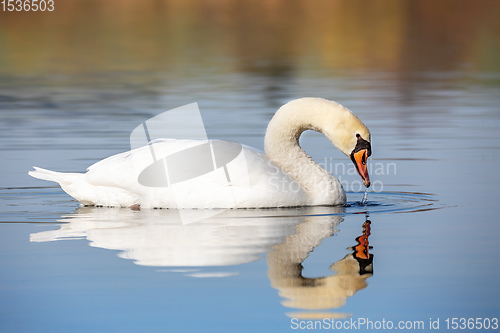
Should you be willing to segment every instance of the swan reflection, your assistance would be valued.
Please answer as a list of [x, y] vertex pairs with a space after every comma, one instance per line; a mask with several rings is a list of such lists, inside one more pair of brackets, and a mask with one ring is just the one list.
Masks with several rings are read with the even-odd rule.
[[[142, 266], [187, 267], [224, 266], [248, 263], [262, 258], [271, 246], [284, 242], [286, 237], [294, 233], [294, 226], [302, 221], [298, 211], [293, 209], [253, 210], [226, 210], [215, 216], [210, 216], [200, 221], [184, 225], [186, 211], [182, 211], [182, 219], [178, 210], [148, 210], [134, 211], [122, 208], [109, 208], [84, 207], [77, 209], [75, 214], [66, 215], [59, 221], [64, 222], [59, 229], [32, 234], [30, 238], [31, 242], [42, 242], [66, 239], [88, 239], [90, 246], [113, 250], [121, 250], [119, 257], [129, 259]], [[194, 210], [190, 213], [206, 215], [204, 210]], [[294, 215], [290, 218], [280, 218], [281, 215]], [[320, 210], [316, 213], [326, 213], [328, 211]]]
[[[136, 211], [120, 208], [81, 207], [74, 213], [62, 217], [59, 229], [31, 234], [30, 241], [35, 242], [44, 242], [68, 239], [88, 239], [90, 246], [113, 250], [120, 250], [119, 257], [132, 260], [138, 265], [158, 267], [162, 270], [176, 271], [191, 277], [227, 277], [238, 273], [224, 271], [221, 267], [248, 263], [261, 259], [267, 254], [268, 276], [272, 285], [284, 299], [282, 304], [287, 307], [308, 310], [330, 310], [343, 306], [348, 298], [366, 286], [366, 280], [372, 273], [372, 256], [369, 252], [368, 237], [370, 233], [370, 221], [364, 222], [362, 235], [356, 239], [358, 243], [347, 256], [330, 266], [336, 273], [330, 276], [318, 278], [306, 278], [302, 276], [302, 263], [316, 246], [336, 232], [335, 228], [342, 220], [343, 207], [312, 207], [273, 209], [233, 210], [221, 210], [220, 214], [185, 225], [177, 210], [148, 210]], [[308, 312], [291, 314], [296, 317], [313, 317], [319, 313]], [[223, 270], [217, 273], [206, 269], [211, 266], [216, 266]], [[192, 210], [190, 214], [204, 216], [204, 210]], [[332, 313], [322, 313], [323, 317], [332, 315]]]
[[[330, 266], [329, 268], [337, 273], [326, 277], [314, 278], [305, 278], [302, 274], [303, 267], [302, 263], [313, 249], [324, 239], [332, 235], [336, 221], [313, 219], [297, 226], [297, 233], [288, 237], [285, 242], [274, 247], [274, 251], [268, 253], [268, 275], [274, 288], [278, 289], [281, 297], [286, 299], [281, 303], [287, 307], [308, 310], [322, 310], [322, 312], [298, 312], [287, 314], [291, 317], [302, 318], [347, 318], [350, 314], [323, 311], [342, 307], [345, 303], [346, 299], [367, 286], [366, 279], [373, 275], [373, 255], [369, 253], [370, 248], [368, 239], [370, 234], [371, 221], [365, 221], [362, 228], [362, 234], [356, 238], [357, 245], [351, 248], [352, 252]], [[317, 238], [310, 237], [315, 234]]]

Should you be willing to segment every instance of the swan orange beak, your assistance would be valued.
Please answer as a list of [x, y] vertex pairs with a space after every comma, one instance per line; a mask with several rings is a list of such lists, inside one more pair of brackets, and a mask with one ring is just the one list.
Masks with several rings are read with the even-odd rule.
[[364, 184], [367, 188], [370, 186], [370, 180], [367, 168], [367, 161], [368, 153], [367, 149], [362, 149], [357, 152], [353, 153], [352, 152], [351, 158], [356, 167], [357, 170]]

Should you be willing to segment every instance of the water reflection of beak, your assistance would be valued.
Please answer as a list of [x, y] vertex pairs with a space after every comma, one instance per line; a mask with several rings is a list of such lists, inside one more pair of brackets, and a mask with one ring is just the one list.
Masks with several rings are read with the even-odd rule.
[[368, 153], [367, 149], [363, 149], [358, 151], [351, 154], [351, 159], [355, 165], [358, 172], [363, 181], [364, 185], [368, 188], [370, 185], [370, 180], [367, 168], [367, 161]]
[[358, 243], [359, 244], [354, 247], [354, 256], [359, 259], [370, 259], [370, 255], [369, 250], [371, 248], [369, 245], [369, 241], [368, 239], [371, 233], [371, 221], [367, 220], [363, 225], [363, 234], [355, 239]]

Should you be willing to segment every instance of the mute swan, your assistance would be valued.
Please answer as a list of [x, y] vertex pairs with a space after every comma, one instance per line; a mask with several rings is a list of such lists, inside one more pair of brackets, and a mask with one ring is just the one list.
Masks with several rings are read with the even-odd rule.
[[[264, 143], [265, 154], [253, 148], [225, 141], [215, 140], [206, 141], [165, 139], [155, 140], [143, 147], [109, 157], [89, 167], [87, 173], [61, 173], [38, 168], [28, 173], [33, 177], [59, 183], [63, 190], [83, 205], [153, 208], [245, 208], [328, 205], [343, 205], [346, 201], [346, 195], [339, 181], [310, 157], [299, 145], [299, 137], [305, 130], [313, 130], [323, 133], [335, 146], [352, 160], [366, 187], [371, 186], [365, 160], [371, 155], [370, 133], [366, 126], [349, 110], [338, 103], [319, 98], [301, 98], [283, 105], [276, 113], [268, 125]], [[213, 165], [201, 165], [196, 156], [190, 156], [189, 164], [181, 165], [176, 161], [178, 183], [168, 183], [163, 186], [155, 186], [155, 181], [161, 183], [159, 176], [140, 181], [145, 171], [158, 161], [151, 157], [152, 150], [158, 156], [172, 159], [180, 152], [190, 151], [203, 145], [210, 147], [214, 161]], [[202, 176], [186, 179], [185, 174], [194, 167], [212, 169]], [[216, 157], [229, 162], [223, 166], [215, 162]], [[235, 151], [240, 153], [233, 159], [229, 158]]]

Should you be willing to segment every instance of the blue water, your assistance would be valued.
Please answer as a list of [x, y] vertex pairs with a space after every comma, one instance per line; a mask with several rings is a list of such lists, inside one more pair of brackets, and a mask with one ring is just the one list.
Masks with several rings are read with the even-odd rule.
[[[359, 98], [342, 100], [370, 127], [373, 136], [372, 181], [380, 181], [369, 194], [367, 206], [359, 205], [364, 192], [348, 192], [348, 206], [338, 210], [329, 207], [255, 211], [249, 213], [237, 211], [229, 218], [214, 218], [185, 226], [167, 211], [134, 211], [108, 208], [83, 209], [59, 188], [26, 176], [32, 165], [63, 171], [82, 171], [94, 161], [126, 149], [128, 132], [141, 120], [159, 110], [152, 107], [141, 112], [96, 110], [79, 105], [85, 112], [68, 112], [65, 102], [57, 108], [39, 106], [36, 98], [27, 105], [2, 112], [2, 174], [1, 205], [2, 331], [142, 331], [192, 331], [202, 329], [206, 331], [288, 331], [293, 317], [302, 313], [325, 315], [376, 320], [425, 320], [452, 317], [494, 317], [498, 315], [498, 261], [495, 256], [497, 231], [494, 164], [498, 161], [499, 135], [496, 129], [499, 115], [492, 105], [496, 96], [484, 92], [473, 108], [462, 103], [473, 97], [457, 87], [455, 93], [443, 96], [430, 90], [420, 91], [428, 96], [416, 105]], [[286, 306], [282, 279], [269, 277], [270, 263], [265, 259], [272, 247], [284, 243], [297, 232], [297, 226], [318, 223], [316, 233], [310, 233], [310, 246], [317, 245], [302, 264], [304, 277], [322, 277], [335, 275], [328, 267], [351, 254], [366, 219], [371, 220], [370, 251], [373, 256], [373, 273], [365, 273], [366, 286], [348, 289], [335, 306], [311, 310]], [[255, 101], [248, 106], [234, 105], [234, 112], [227, 111], [231, 102], [199, 102], [209, 136], [240, 141], [262, 149], [262, 134], [275, 107]], [[306, 135], [302, 142], [305, 149], [325, 165], [351, 164], [318, 135]], [[129, 97], [130, 110], [141, 109], [134, 97]], [[358, 177], [347, 172], [342, 177], [354, 184]], [[397, 116], [402, 108], [412, 120]], [[295, 248], [292, 241], [282, 260]], [[428, 107], [437, 112], [422, 115]], [[379, 73], [375, 79], [391, 80]], [[340, 86], [334, 90], [343, 95]], [[333, 294], [342, 292], [330, 288]]]
[[[76, 62], [61, 60], [38, 44], [34, 27], [29, 28], [31, 45], [50, 53], [39, 68], [32, 59], [16, 58], [12, 20], [3, 22], [9, 50], [0, 62], [0, 290], [0, 332], [296, 332], [313, 320], [360, 320], [403, 322], [423, 321], [424, 326], [405, 330], [430, 332], [430, 321], [440, 320], [440, 331], [446, 331], [446, 318], [499, 318], [500, 308], [498, 241], [498, 163], [500, 159], [500, 74], [492, 61], [498, 49], [474, 55], [466, 62], [437, 60], [450, 53], [434, 43], [436, 64], [417, 63], [415, 68], [367, 65], [357, 57], [332, 69], [328, 61], [335, 53], [296, 55], [292, 49], [281, 54], [289, 69], [283, 69], [272, 54], [227, 54], [225, 58], [214, 54], [234, 43], [230, 29], [221, 34], [230, 39], [217, 42], [212, 29], [205, 37], [214, 44], [204, 43], [188, 34], [170, 42], [179, 56], [170, 67], [147, 67], [149, 51], [101, 64], [95, 54], [78, 52]], [[84, 172], [88, 166], [105, 157], [128, 150], [130, 132], [142, 122], [164, 111], [198, 101], [208, 138], [231, 140], [262, 149], [266, 125], [278, 107], [288, 101], [302, 96], [316, 96], [334, 100], [350, 108], [371, 129], [373, 154], [369, 161], [372, 186], [363, 206], [364, 189], [349, 160], [318, 133], [305, 132], [300, 145], [319, 163], [338, 176], [348, 192], [347, 206], [228, 211], [187, 224], [175, 210], [140, 210], [82, 207], [55, 185], [27, 176], [33, 165], [63, 172]], [[375, 328], [359, 327], [350, 331], [380, 331]], [[186, 47], [193, 51], [190, 57], [181, 57]], [[469, 47], [465, 40], [456, 40], [457, 45]], [[106, 57], [104, 45], [96, 55]], [[407, 45], [401, 47], [410, 53], [416, 50]], [[314, 35], [317, 25], [303, 36]], [[272, 47], [272, 43], [262, 47], [261, 53]], [[83, 42], [95, 47], [93, 38]]]

